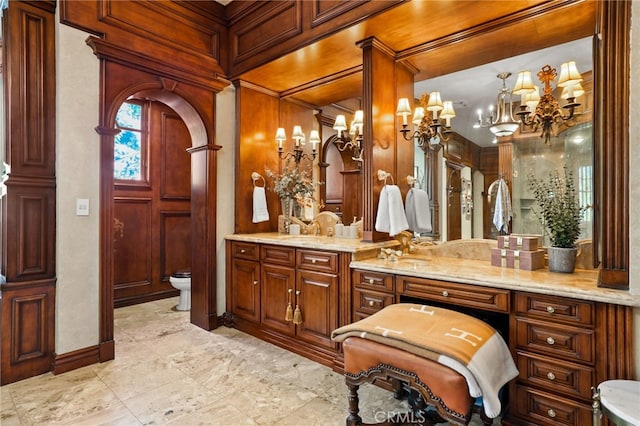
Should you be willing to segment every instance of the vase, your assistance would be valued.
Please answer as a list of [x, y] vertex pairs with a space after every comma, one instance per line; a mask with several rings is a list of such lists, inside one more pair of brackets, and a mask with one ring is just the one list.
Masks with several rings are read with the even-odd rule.
[[285, 218], [289, 220], [292, 218], [293, 214], [293, 210], [295, 202], [296, 201], [292, 198], [288, 197], [284, 197], [280, 199], [281, 202], [282, 214]]
[[549, 270], [550, 272], [573, 273], [575, 268], [577, 252], [577, 248], [563, 248], [550, 246], [548, 249], [548, 258]]

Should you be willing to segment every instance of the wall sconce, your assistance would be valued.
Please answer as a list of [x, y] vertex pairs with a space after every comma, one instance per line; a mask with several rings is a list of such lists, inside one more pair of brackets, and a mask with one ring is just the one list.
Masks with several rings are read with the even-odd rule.
[[[414, 139], [418, 145], [428, 154], [427, 147], [431, 150], [437, 151], [442, 145], [442, 141], [447, 141], [450, 139], [451, 127], [451, 121], [456, 115], [451, 101], [446, 101], [442, 102], [441, 97], [439, 92], [433, 92], [429, 94], [424, 93], [421, 97], [420, 102], [421, 107], [416, 107], [412, 122], [418, 128], [409, 136], [410, 130], [407, 123], [407, 116], [411, 115], [411, 110], [408, 98], [401, 98], [398, 103], [396, 115], [402, 116], [402, 129], [400, 130], [405, 140], [410, 141]], [[432, 113], [430, 116], [428, 112]]]
[[497, 98], [495, 116], [494, 114], [493, 105], [489, 107], [489, 118], [483, 121], [481, 109], [478, 112], [478, 121], [473, 128], [488, 128], [497, 137], [511, 136], [518, 128], [520, 124], [513, 118], [512, 109], [512, 96], [509, 90], [506, 86], [506, 79], [512, 74], [509, 72], [505, 72], [497, 75], [498, 79], [502, 79], [502, 88]]
[[[561, 71], [557, 86], [564, 88], [560, 98], [566, 99], [567, 103], [562, 108], [552, 94], [551, 84], [557, 76], [557, 70], [546, 64], [537, 74], [538, 78], [544, 85], [544, 93], [541, 98], [537, 92], [537, 88], [532, 83], [530, 71], [521, 71], [512, 94], [521, 95], [520, 110], [516, 113], [520, 118], [521, 123], [526, 126], [532, 126], [534, 130], [542, 129], [541, 136], [547, 145], [550, 145], [551, 136], [557, 136], [559, 125], [564, 124], [569, 127], [575, 124], [572, 120], [574, 116], [575, 108], [580, 105], [574, 100], [585, 92], [580, 85], [582, 78], [573, 60], [561, 65]], [[568, 110], [567, 116], [563, 113], [562, 109]]]
[[295, 145], [293, 150], [285, 154], [283, 151], [283, 143], [287, 138], [284, 128], [278, 128], [276, 134], [275, 138], [278, 143], [278, 151], [280, 159], [283, 160], [290, 157], [294, 158], [297, 165], [304, 158], [312, 161], [316, 158], [317, 152], [317, 146], [321, 141], [317, 130], [312, 130], [310, 133], [309, 140], [312, 144], [312, 151], [311, 155], [307, 154], [303, 152], [303, 147], [305, 144], [305, 135], [302, 131], [301, 126], [294, 126], [292, 137], [295, 141]]
[[340, 152], [342, 152], [347, 149], [350, 149], [352, 153], [352, 160], [356, 161], [360, 165], [363, 161], [362, 152], [363, 154], [363, 111], [359, 110], [355, 112], [354, 118], [347, 133], [346, 119], [344, 115], [337, 115], [333, 128], [338, 132], [334, 143]]

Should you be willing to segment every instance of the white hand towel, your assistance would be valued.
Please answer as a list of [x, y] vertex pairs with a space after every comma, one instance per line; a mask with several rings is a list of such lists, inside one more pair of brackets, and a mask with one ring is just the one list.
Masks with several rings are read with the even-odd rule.
[[388, 232], [391, 237], [409, 228], [402, 200], [401, 193], [397, 185], [385, 185], [381, 190], [375, 226], [376, 231], [381, 232]]
[[253, 223], [257, 223], [267, 221], [269, 220], [269, 213], [267, 207], [265, 189], [264, 187], [254, 186], [253, 197]]
[[504, 232], [508, 234], [508, 229], [509, 221], [512, 217], [512, 212], [510, 196], [508, 187], [503, 178], [498, 183], [498, 187], [495, 204], [493, 220], [493, 223], [499, 232], [504, 228]]
[[425, 190], [418, 188], [411, 188], [408, 192], [406, 198], [406, 203], [405, 208], [407, 220], [409, 227], [413, 232], [423, 233], [432, 232], [431, 219], [431, 214], [429, 206], [429, 197]]

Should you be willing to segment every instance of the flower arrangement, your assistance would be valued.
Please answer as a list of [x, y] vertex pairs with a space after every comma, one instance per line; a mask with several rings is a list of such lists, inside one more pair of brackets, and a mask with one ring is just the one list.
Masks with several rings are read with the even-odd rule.
[[288, 159], [280, 175], [267, 168], [266, 173], [269, 178], [273, 180], [274, 184], [273, 191], [282, 199], [289, 198], [293, 199], [302, 207], [311, 207], [315, 190], [314, 184], [311, 176], [310, 169], [300, 169], [297, 164]]
[[544, 181], [529, 174], [527, 185], [533, 194], [539, 210], [534, 212], [548, 232], [551, 240], [551, 246], [563, 248], [573, 248], [580, 235], [580, 224], [586, 207], [579, 206], [573, 175], [565, 164], [564, 169], [564, 177], [561, 177], [557, 170], [549, 173], [548, 180]]

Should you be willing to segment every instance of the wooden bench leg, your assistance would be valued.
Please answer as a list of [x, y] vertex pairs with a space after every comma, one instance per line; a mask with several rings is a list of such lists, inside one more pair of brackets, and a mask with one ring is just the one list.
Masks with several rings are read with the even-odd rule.
[[358, 393], [359, 385], [353, 384], [347, 380], [348, 394], [349, 415], [346, 420], [346, 426], [356, 426], [361, 424], [363, 419], [358, 415], [359, 411], [359, 400]]

